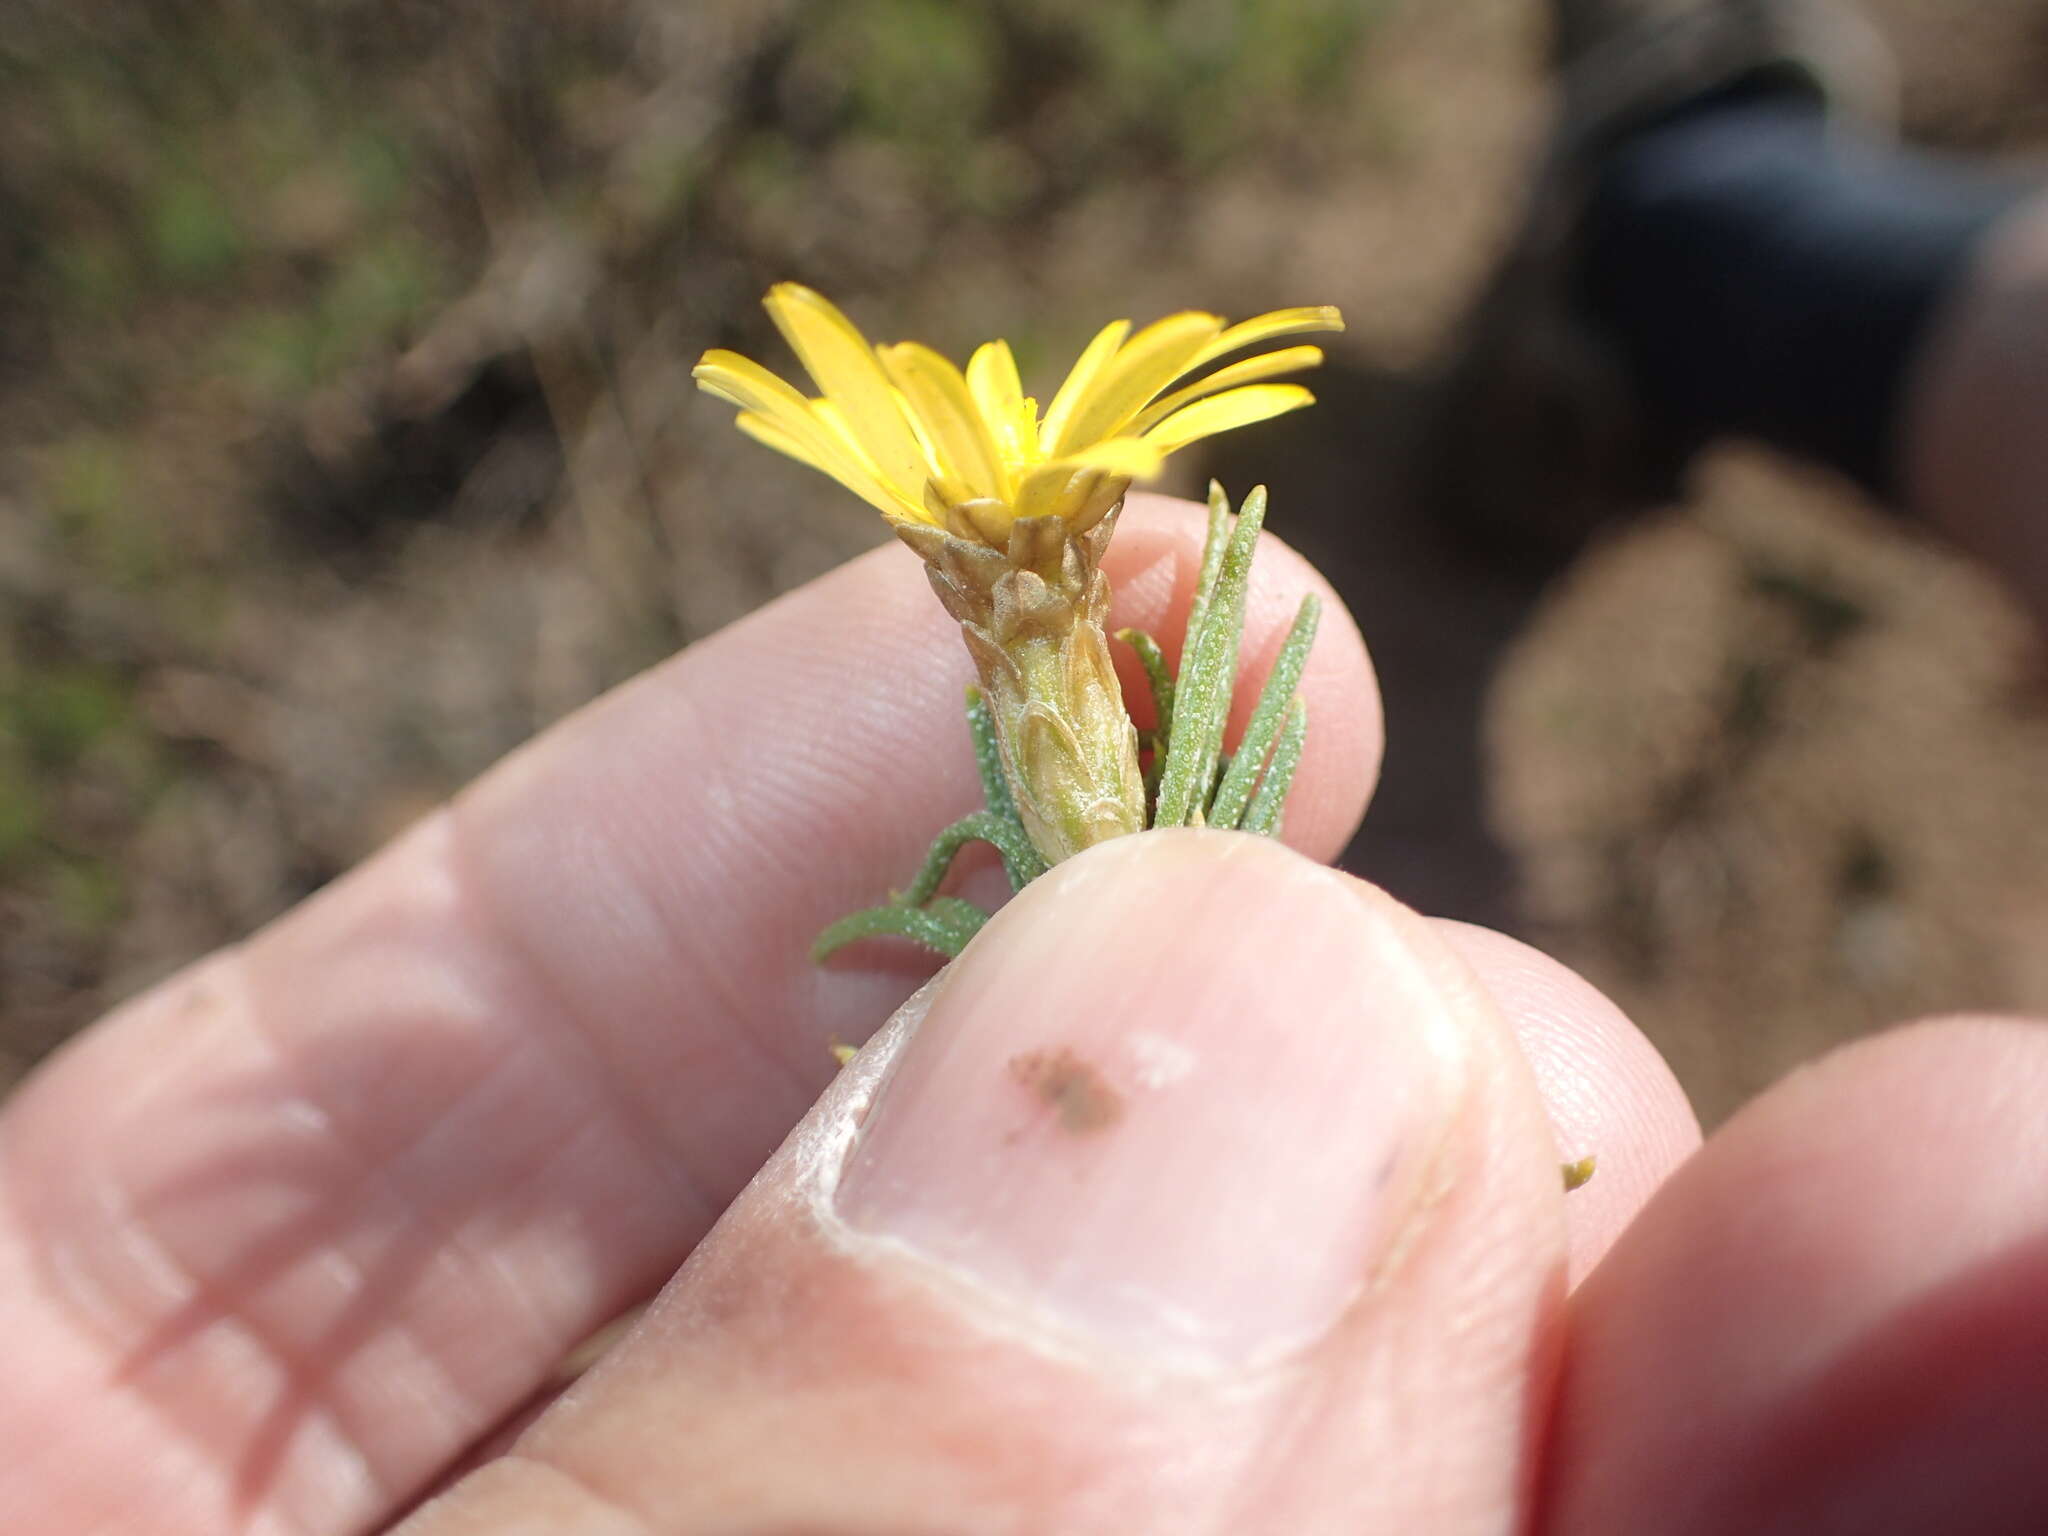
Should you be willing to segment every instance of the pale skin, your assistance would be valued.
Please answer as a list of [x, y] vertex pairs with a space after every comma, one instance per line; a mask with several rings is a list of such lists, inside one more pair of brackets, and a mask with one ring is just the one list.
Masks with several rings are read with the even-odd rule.
[[2048, 398], [2048, 198], [2037, 197], [2000, 222], [1977, 255], [1972, 280], [1957, 291], [1940, 317], [1908, 391], [1906, 431], [1902, 435], [1902, 481], [1916, 513], [2002, 574], [2048, 636], [2048, 539], [2042, 535], [2044, 508], [2048, 508], [2048, 434], [2042, 431], [2043, 400]]
[[[1383, 743], [1365, 646], [1313, 571], [1273, 544], [1252, 601], [1246, 667], [1261, 668], [1305, 589], [1328, 605], [1304, 687], [1313, 725], [1281, 847], [1226, 834], [1163, 833], [1094, 849], [1037, 883], [836, 1082], [829, 1042], [863, 1040], [918, 984], [918, 966], [874, 949], [816, 969], [809, 937], [910, 870], [928, 837], [977, 798], [957, 707], [968, 664], [906, 550], [881, 549], [706, 641], [550, 732], [331, 890], [118, 1011], [32, 1078], [0, 1118], [0, 1530], [46, 1533], [651, 1532], [1731, 1532], [2048, 1529], [2037, 1457], [2048, 1379], [2048, 1028], [2021, 1020], [1930, 1021], [1845, 1049], [1769, 1092], [1708, 1141], [1643, 1036], [1586, 982], [1508, 937], [1424, 918], [1322, 867], [1364, 813]], [[1108, 558], [1121, 623], [1176, 636], [1201, 537], [1195, 508], [1137, 497]], [[647, 1317], [563, 1397], [552, 1383], [578, 1340], [652, 1294]], [[1599, 1176], [1567, 1199], [1557, 1162], [1593, 1151]]]

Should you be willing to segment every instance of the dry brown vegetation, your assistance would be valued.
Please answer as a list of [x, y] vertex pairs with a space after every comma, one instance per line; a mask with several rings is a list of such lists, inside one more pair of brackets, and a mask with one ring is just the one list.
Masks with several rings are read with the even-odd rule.
[[[532, 7], [21, 2], [0, 43], [0, 1078], [20, 1069], [105, 1005], [318, 887], [504, 751], [612, 683], [881, 536], [829, 487], [742, 444], [687, 379], [703, 346], [770, 347], [755, 297], [785, 275], [827, 286], [878, 335], [918, 335], [951, 350], [1004, 333], [1039, 376], [1105, 315], [1337, 301], [1354, 319], [1317, 411], [1187, 469], [1274, 482], [1277, 526], [1344, 586], [1382, 665], [1394, 735], [1385, 791], [1349, 862], [1420, 904], [1529, 931], [1613, 988], [1674, 1053], [1711, 1112], [1824, 1040], [1915, 1009], [2047, 999], [2043, 729], [2021, 685], [2025, 635], [1986, 581], [1812, 483], [1748, 462], [1710, 472], [1696, 498], [1584, 556], [1529, 616], [1555, 562], [1460, 544], [1431, 523], [1415, 457], [1451, 328], [1508, 226], [1542, 109], [1535, 0], [691, 0], [587, 0]], [[2048, 4], [1881, 5], [1907, 69], [1914, 132], [1973, 150], [2031, 145], [2048, 127], [2037, 88]]]

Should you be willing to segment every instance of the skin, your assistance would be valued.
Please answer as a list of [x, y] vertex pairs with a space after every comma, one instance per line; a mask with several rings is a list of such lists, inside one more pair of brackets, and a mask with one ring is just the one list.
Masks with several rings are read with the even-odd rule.
[[[813, 968], [810, 935], [911, 868], [933, 830], [976, 799], [957, 709], [967, 665], [908, 553], [881, 549], [709, 639], [549, 732], [330, 891], [122, 1009], [43, 1068], [0, 1118], [0, 1529], [43, 1532], [692, 1532], [1796, 1532], [2048, 1529], [2036, 1454], [2047, 1392], [2048, 1030], [2015, 1020], [1929, 1022], [1849, 1048], [1770, 1091], [1705, 1144], [1670, 1073], [1614, 1005], [1550, 960], [1503, 936], [1422, 917], [1324, 867], [1364, 811], [1381, 751], [1375, 686], [1360, 636], [1314, 573], [1278, 544], [1262, 558], [1245, 655], [1256, 675], [1305, 589], [1329, 605], [1303, 688], [1314, 724], [1281, 846], [1221, 833], [1167, 833], [1096, 848], [1031, 887], [835, 1081], [827, 1042], [864, 1039], [924, 974], [881, 947]], [[1200, 544], [1194, 508], [1136, 497], [1109, 559], [1121, 623], [1177, 635]], [[558, 1366], [581, 1338], [650, 1294], [645, 1317], [559, 1399]], [[1600, 1175], [1567, 1200], [1556, 1163], [1591, 1149]], [[1122, 1309], [1126, 1277], [1176, 1302]]]
[[1970, 278], [1951, 295], [1907, 381], [1901, 475], [1908, 503], [1926, 522], [2000, 573], [2048, 634], [2048, 544], [2039, 531], [2044, 488], [2048, 488], [2048, 437], [2040, 429], [2040, 403], [2048, 386], [2048, 198], [2035, 197], [1998, 222], [1976, 254]]

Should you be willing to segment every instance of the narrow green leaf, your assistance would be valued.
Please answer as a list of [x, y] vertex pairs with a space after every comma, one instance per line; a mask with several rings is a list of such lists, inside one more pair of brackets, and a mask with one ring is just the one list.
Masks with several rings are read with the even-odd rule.
[[1155, 709], [1155, 724], [1151, 734], [1155, 743], [1162, 744], [1170, 741], [1174, 691], [1174, 684], [1160, 647], [1149, 633], [1133, 628], [1116, 631], [1116, 638], [1132, 648], [1136, 654], [1146, 675]]
[[997, 816], [1013, 822], [1018, 820], [1001, 759], [1000, 748], [992, 715], [979, 688], [970, 684], [966, 691], [966, 711], [979, 775], [988, 809]]
[[811, 949], [814, 962], [823, 962], [840, 948], [868, 937], [893, 936], [909, 939], [950, 958], [957, 956], [988, 918], [988, 914], [966, 902], [950, 897], [939, 897], [922, 907], [893, 904], [859, 911], [837, 921], [821, 933]]
[[1284, 801], [1301, 756], [1307, 729], [1306, 708], [1297, 695], [1291, 702], [1273, 755], [1243, 816], [1241, 824], [1243, 830], [1266, 836], [1277, 836], [1280, 832]]
[[1005, 833], [1003, 841], [990, 836], [988, 840], [999, 850], [1013, 894], [1047, 871], [1050, 866], [1033, 843], [1020, 820], [1013, 816], [1006, 820], [995, 819]]
[[1187, 650], [1195, 635], [1200, 631], [1221, 566], [1228, 540], [1231, 506], [1220, 482], [1212, 479], [1209, 484], [1207, 501], [1208, 521], [1201, 563], [1184, 633], [1182, 670], [1185, 671]]
[[1202, 610], [1200, 628], [1185, 641], [1175, 696], [1176, 724], [1161, 782], [1155, 824], [1161, 826], [1198, 825], [1200, 808], [1207, 803], [1217, 767], [1233, 687], [1251, 563], [1268, 501], [1264, 487], [1257, 487], [1246, 498], [1220, 564], [1208, 604]]
[[944, 830], [936, 837], [911, 885], [896, 898], [897, 904], [920, 907], [932, 899], [961, 848], [971, 841], [986, 841], [997, 849], [1014, 893], [1047, 868], [1019, 823], [987, 811], [971, 813]]
[[1223, 776], [1207, 815], [1208, 825], [1233, 829], [1241, 825], [1261, 770], [1265, 765], [1291, 705], [1318, 624], [1319, 602], [1313, 593], [1304, 597], [1288, 635], [1278, 653], [1230, 767]]

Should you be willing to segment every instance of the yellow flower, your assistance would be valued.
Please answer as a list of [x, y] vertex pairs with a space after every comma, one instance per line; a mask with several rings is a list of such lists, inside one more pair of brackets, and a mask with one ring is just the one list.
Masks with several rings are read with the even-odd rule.
[[1266, 382], [1321, 363], [1321, 349], [1304, 344], [1252, 356], [1173, 387], [1231, 353], [1288, 335], [1343, 329], [1340, 313], [1330, 306], [1280, 310], [1234, 325], [1200, 311], [1173, 314], [1133, 334], [1128, 320], [1107, 325], [1085, 349], [1041, 418], [1035, 400], [1025, 396], [1008, 343], [992, 341], [977, 349], [964, 374], [943, 356], [916, 342], [874, 347], [832, 303], [806, 287], [786, 282], [771, 289], [764, 305], [822, 393], [813, 400], [753, 361], [728, 350], [708, 351], [693, 372], [702, 387], [741, 408], [738, 424], [750, 436], [837, 479], [896, 523], [938, 526], [1003, 548], [1013, 520], [1057, 514], [1077, 534], [1101, 519], [1135, 480], [1155, 475], [1168, 454], [1197, 440], [1309, 405], [1313, 395], [1300, 385]]

